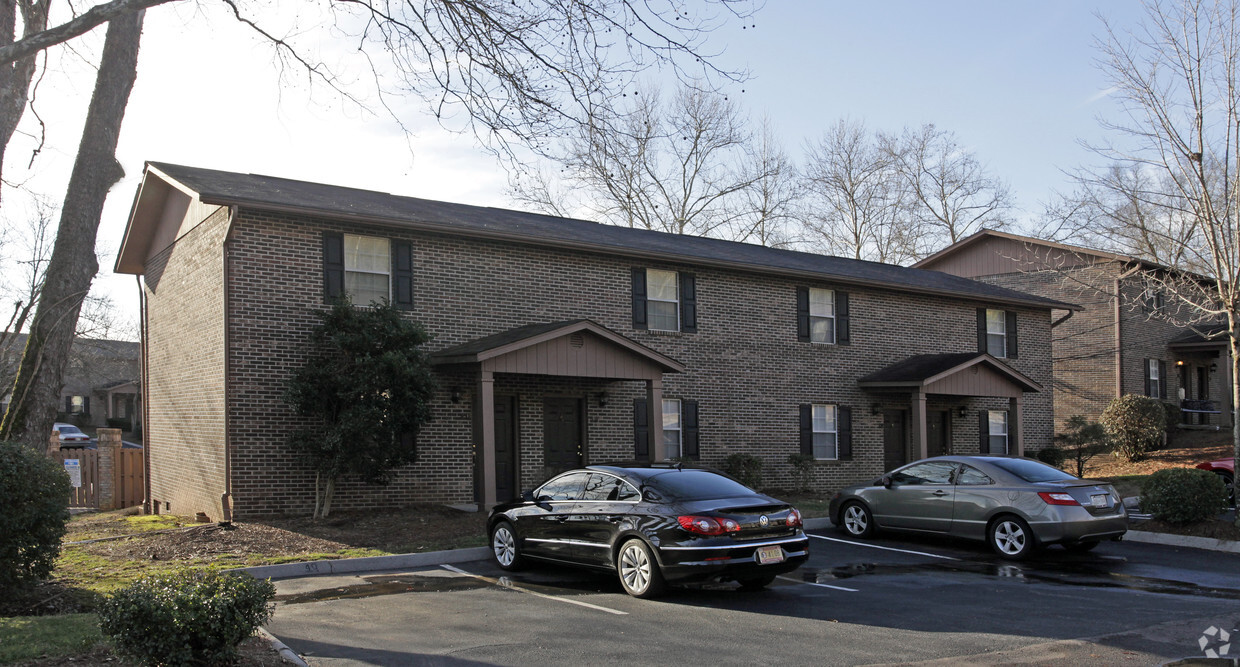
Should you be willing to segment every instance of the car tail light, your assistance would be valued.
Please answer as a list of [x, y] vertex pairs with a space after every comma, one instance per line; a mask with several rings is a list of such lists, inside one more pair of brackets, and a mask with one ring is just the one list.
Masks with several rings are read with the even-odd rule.
[[1038, 494], [1047, 504], [1054, 505], [1066, 505], [1071, 506], [1080, 504], [1070, 494], [1062, 492], [1038, 492]]
[[803, 525], [801, 514], [796, 508], [791, 508], [787, 520], [787, 525], [790, 527], [797, 528]]
[[739, 524], [733, 519], [687, 515], [677, 517], [681, 527], [690, 532], [705, 535], [720, 535], [732, 532], [739, 532], [740, 528]]

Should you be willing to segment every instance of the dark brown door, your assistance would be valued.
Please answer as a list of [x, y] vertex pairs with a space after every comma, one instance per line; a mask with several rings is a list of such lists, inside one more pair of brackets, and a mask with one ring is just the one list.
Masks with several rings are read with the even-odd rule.
[[947, 455], [949, 448], [949, 413], [945, 411], [928, 411], [927, 416], [927, 437], [928, 457]]
[[518, 494], [516, 443], [516, 420], [515, 397], [507, 396], [496, 396], [494, 408], [495, 419], [496, 489], [498, 503], [514, 499]]
[[580, 400], [575, 398], [547, 398], [544, 402], [544, 457], [545, 473], [548, 477], [563, 471], [580, 466], [582, 459], [582, 440]]
[[905, 411], [901, 410], [888, 410], [883, 412], [884, 464], [884, 470], [889, 471], [906, 463], [906, 444]]

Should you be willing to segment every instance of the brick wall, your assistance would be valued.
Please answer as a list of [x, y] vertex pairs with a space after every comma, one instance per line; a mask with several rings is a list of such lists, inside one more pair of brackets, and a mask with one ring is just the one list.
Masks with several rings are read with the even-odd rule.
[[191, 515], [201, 510], [217, 521], [222, 515], [220, 496], [224, 491], [225, 393], [223, 271], [222, 243], [227, 230], [227, 210], [220, 210], [147, 262], [144, 280], [147, 310], [149, 422], [145, 426], [145, 442], [149, 451], [151, 488], [148, 497], [159, 502], [157, 511]]
[[[540, 248], [244, 211], [234, 222], [229, 327], [232, 380], [228, 404], [231, 431], [234, 505], [239, 516], [308, 512], [313, 501], [312, 476], [286, 449], [281, 439], [298, 423], [280, 397], [288, 371], [302, 362], [313, 310], [322, 306], [322, 232], [332, 230], [412, 240], [414, 250], [415, 316], [435, 338], [429, 348], [437, 350], [526, 324], [588, 318], [686, 364], [688, 373], [665, 375], [665, 397], [699, 400], [702, 461], [719, 466], [730, 453], [745, 451], [764, 458], [767, 484], [791, 487], [787, 456], [798, 450], [798, 404], [824, 401], [854, 408], [854, 459], [816, 464], [812, 483], [822, 491], [880, 474], [882, 466], [882, 422], [870, 406], [907, 407], [907, 398], [878, 396], [857, 389], [856, 378], [915, 354], [976, 350], [976, 307], [993, 304], [851, 287], [852, 345], [845, 346], [805, 344], [796, 341], [795, 286], [834, 285], [683, 265], [633, 261], [600, 254]], [[377, 507], [414, 501], [467, 502], [473, 501], [473, 376], [445, 373], [433, 407], [436, 417], [419, 437], [419, 459], [384, 489], [347, 482], [338, 488], [337, 507]], [[642, 383], [496, 375], [496, 393], [518, 396], [523, 488], [542, 479], [541, 406], [545, 396], [574, 396], [585, 400], [589, 462], [632, 458], [632, 398], [644, 395]], [[630, 271], [634, 266], [690, 271], [697, 276], [698, 334], [635, 331], [631, 322]], [[1019, 311], [1020, 356], [1012, 365], [1044, 386], [1050, 387], [1050, 312], [1024, 308]], [[977, 409], [1006, 409], [1006, 400], [932, 399], [930, 409], [969, 409], [966, 418], [953, 418], [954, 452], [977, 451]], [[1025, 395], [1026, 447], [1033, 451], [1051, 442], [1052, 395], [1047, 392]], [[609, 394], [604, 407], [596, 398], [603, 389]], [[458, 403], [449, 400], [453, 388], [461, 393]]]

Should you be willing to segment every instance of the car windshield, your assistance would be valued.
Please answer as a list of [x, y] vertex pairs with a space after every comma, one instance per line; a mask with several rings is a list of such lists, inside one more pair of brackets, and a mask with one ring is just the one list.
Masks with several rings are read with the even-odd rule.
[[999, 459], [990, 461], [991, 464], [1027, 482], [1045, 482], [1071, 480], [1077, 479], [1076, 477], [1051, 466], [1035, 461], [1023, 459]]
[[721, 475], [703, 470], [679, 470], [655, 475], [647, 480], [647, 484], [654, 487], [673, 500], [699, 500], [754, 495], [754, 491], [735, 481]]
[[69, 435], [83, 435], [83, 432], [76, 427], [71, 425], [57, 425], [56, 428], [62, 436]]

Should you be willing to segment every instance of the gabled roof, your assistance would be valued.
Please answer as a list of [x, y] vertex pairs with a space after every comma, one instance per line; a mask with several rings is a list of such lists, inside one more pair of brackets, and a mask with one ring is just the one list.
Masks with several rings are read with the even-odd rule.
[[664, 372], [683, 372], [687, 369], [683, 364], [667, 356], [587, 319], [525, 325], [435, 352], [431, 356], [432, 364], [476, 363], [485, 361], [556, 338], [582, 332], [589, 332], [623, 349], [628, 353], [661, 367]]
[[1168, 342], [1168, 346], [1174, 349], [1186, 350], [1195, 349], [1212, 349], [1227, 346], [1229, 327], [1224, 323], [1201, 326], [1195, 326]]
[[858, 386], [865, 388], [886, 388], [923, 387], [978, 365], [988, 367], [1024, 391], [1040, 392], [1043, 388], [1040, 384], [987, 353], [970, 352], [962, 353], [924, 354], [910, 357], [858, 379]]
[[982, 229], [977, 232], [948, 246], [913, 264], [913, 268], [923, 268], [933, 266], [943, 259], [959, 253], [988, 238], [999, 238], [1032, 245], [1037, 245], [1056, 249], [1083, 257], [1090, 257], [1127, 264], [1139, 265], [1143, 268], [1154, 269], [1168, 269], [1168, 267], [1133, 256], [1077, 246], [989, 229]]
[[139, 273], [151, 248], [141, 240], [153, 235], [161, 211], [152, 201], [164, 196], [170, 188], [195, 194], [202, 205], [251, 207], [264, 210], [316, 216], [439, 233], [507, 241], [546, 247], [568, 248], [636, 258], [788, 276], [846, 286], [875, 287], [915, 293], [945, 295], [983, 302], [1041, 308], [1079, 309], [1073, 305], [943, 273], [853, 259], [771, 248], [764, 246], [617, 226], [504, 209], [456, 204], [252, 174], [243, 174], [150, 162], [136, 197], [117, 264], [117, 272]]

